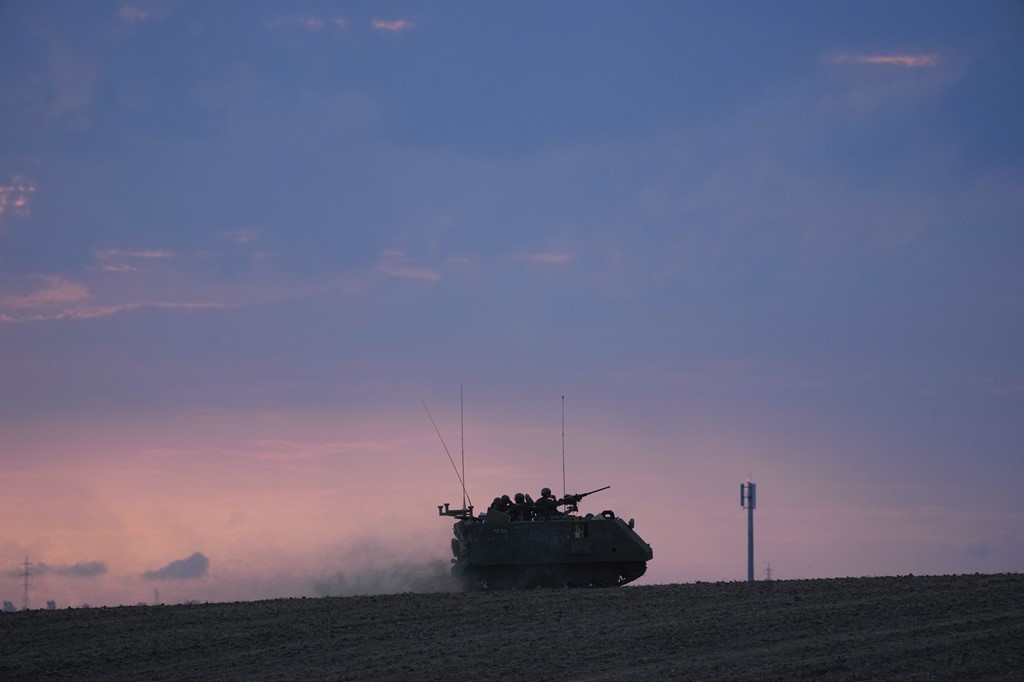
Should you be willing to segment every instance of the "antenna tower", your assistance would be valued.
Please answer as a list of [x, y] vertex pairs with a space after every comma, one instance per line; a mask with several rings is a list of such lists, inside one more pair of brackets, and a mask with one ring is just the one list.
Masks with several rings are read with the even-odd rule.
[[756, 504], [756, 484], [748, 480], [746, 483], [741, 483], [741, 508], [745, 508], [748, 513], [748, 565], [747, 578], [748, 582], [754, 582], [754, 511]]
[[23, 566], [24, 567], [23, 574], [23, 610], [29, 610], [29, 591], [31, 584], [29, 581], [31, 575], [30, 570], [31, 564], [26, 556]]

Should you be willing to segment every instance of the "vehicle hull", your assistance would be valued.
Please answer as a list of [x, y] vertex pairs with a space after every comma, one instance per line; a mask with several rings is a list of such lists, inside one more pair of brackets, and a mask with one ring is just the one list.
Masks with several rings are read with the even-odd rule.
[[490, 519], [461, 519], [454, 526], [452, 574], [468, 589], [508, 589], [538, 587], [611, 587], [624, 585], [642, 576], [653, 555], [651, 547], [624, 521], [609, 511], [596, 516], [583, 517], [564, 515], [529, 521], [507, 521], [492, 514]]

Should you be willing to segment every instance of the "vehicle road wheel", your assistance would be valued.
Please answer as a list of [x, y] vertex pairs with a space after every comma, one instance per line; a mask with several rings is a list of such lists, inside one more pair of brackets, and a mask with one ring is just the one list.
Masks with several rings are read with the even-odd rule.
[[516, 585], [516, 573], [512, 568], [499, 566], [488, 569], [485, 575], [485, 581], [489, 590], [512, 590]]
[[566, 582], [568, 587], [573, 588], [578, 588], [589, 587], [593, 580], [593, 569], [588, 565], [576, 565], [569, 568]]
[[593, 572], [593, 583], [595, 587], [605, 588], [610, 587], [615, 587], [618, 583], [618, 569], [613, 563], [602, 563], [595, 566]]
[[479, 591], [483, 588], [482, 578], [478, 570], [470, 569], [463, 573], [460, 577], [463, 592]]

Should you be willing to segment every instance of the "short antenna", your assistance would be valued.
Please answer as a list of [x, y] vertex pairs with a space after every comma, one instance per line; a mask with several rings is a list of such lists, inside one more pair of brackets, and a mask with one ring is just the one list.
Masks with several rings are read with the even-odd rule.
[[439, 437], [453, 467], [462, 487], [464, 498], [472, 504], [465, 487], [464, 478], [460, 473], [441, 434], [426, 405], [421, 397], [421, 403], [426, 411], [431, 422], [434, 427], [436, 432]]
[[562, 434], [562, 464], [563, 486], [563, 499], [566, 495], [566, 486], [565, 463], [565, 413], [564, 406], [565, 396], [563, 395], [561, 400]]

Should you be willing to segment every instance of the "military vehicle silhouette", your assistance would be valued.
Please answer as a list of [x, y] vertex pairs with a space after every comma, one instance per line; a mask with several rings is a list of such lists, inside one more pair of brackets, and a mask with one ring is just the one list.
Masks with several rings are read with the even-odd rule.
[[611, 486], [593, 491], [566, 496], [554, 503], [553, 508], [533, 503], [514, 505], [507, 512], [493, 506], [484, 514], [475, 517], [472, 506], [452, 510], [449, 503], [438, 506], [439, 515], [457, 518], [453, 528], [451, 574], [460, 581], [464, 590], [501, 590], [540, 587], [615, 587], [624, 585], [642, 576], [652, 556], [652, 549], [634, 530], [634, 520], [624, 521], [608, 509], [598, 514], [578, 515], [578, 503], [585, 497]]

